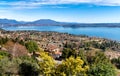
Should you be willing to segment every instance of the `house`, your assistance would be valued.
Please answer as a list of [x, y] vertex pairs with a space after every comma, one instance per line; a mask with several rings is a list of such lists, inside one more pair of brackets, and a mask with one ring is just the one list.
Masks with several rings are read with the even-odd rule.
[[52, 57], [56, 59], [57, 58], [59, 58], [62, 54], [61, 49], [57, 46], [54, 44], [48, 44], [47, 49], [46, 51], [50, 53], [52, 56]]
[[52, 56], [54, 57], [52, 58], [56, 58], [54, 59], [59, 58], [60, 58], [61, 55], [62, 57], [62, 52], [60, 51], [55, 51]]

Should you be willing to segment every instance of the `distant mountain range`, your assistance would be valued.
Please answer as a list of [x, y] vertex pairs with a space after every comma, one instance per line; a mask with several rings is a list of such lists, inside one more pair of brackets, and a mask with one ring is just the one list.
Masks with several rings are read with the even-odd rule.
[[7, 19], [0, 19], [0, 24], [21, 24], [21, 22], [15, 20]]
[[80, 27], [120, 27], [120, 23], [74, 23], [64, 22], [60, 22], [49, 19], [42, 19], [31, 22], [20, 21], [9, 19], [0, 19], [0, 27], [3, 27], [8, 26], [6, 27], [11, 26], [56, 26], [71, 27], [75, 28]]

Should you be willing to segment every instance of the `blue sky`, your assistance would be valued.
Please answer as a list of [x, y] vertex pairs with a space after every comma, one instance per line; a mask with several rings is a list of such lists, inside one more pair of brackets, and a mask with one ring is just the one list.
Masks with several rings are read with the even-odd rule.
[[120, 0], [0, 0], [0, 18], [15, 19], [19, 21], [32, 21], [40, 19], [50, 19], [58, 21], [67, 22], [71, 22], [88, 23], [120, 23]]

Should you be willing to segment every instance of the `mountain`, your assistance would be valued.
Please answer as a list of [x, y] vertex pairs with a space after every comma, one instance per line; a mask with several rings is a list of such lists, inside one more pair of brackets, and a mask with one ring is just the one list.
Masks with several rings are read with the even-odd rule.
[[21, 24], [23, 22], [15, 21], [17, 20], [7, 19], [0, 19], [0, 24], [11, 24], [12, 25], [17, 24]]
[[30, 22], [18, 21], [10, 19], [0, 19], [0, 27], [3, 27], [8, 26], [6, 27], [11, 26], [58, 26], [69, 27], [73, 28], [84, 27], [120, 27], [120, 23], [74, 23], [64, 22], [60, 22], [49, 19], [42, 19]]
[[51, 25], [49, 26], [56, 25], [63, 25], [67, 23], [63, 22], [59, 22], [49, 19], [42, 19], [30, 22], [18, 21], [10, 19], [0, 19], [0, 26], [4, 26], [2, 25], [7, 26], [21, 26], [19, 25], [24, 26], [28, 26], [26, 25], [31, 26], [35, 25], [33, 26], [37, 25], [41, 26], [46, 25], [46, 26]]
[[31, 23], [38, 24], [57, 24], [61, 23], [53, 20], [47, 19], [42, 19], [38, 20]]
[[41, 19], [39, 20], [38, 20], [31, 22], [26, 23], [26, 25], [33, 25], [46, 26], [44, 25], [48, 26], [53, 25], [51, 26], [56, 25], [62, 25], [67, 23], [55, 21], [50, 19]]

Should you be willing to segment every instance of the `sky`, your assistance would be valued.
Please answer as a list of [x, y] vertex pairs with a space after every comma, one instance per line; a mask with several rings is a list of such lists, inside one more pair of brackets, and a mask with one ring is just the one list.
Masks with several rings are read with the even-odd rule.
[[10, 19], [14, 19], [20, 21], [33, 21], [41, 19], [50, 19], [62, 22], [70, 22], [87, 23], [120, 23], [120, 0], [0, 0], [0, 18], [3, 19], [5, 18]]

